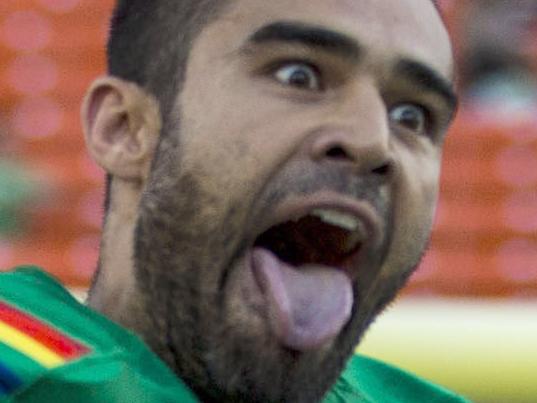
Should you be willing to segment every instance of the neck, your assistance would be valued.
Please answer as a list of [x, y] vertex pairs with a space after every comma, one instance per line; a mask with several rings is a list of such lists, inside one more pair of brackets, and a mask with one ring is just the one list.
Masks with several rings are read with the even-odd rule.
[[92, 308], [118, 323], [135, 331], [141, 325], [139, 318], [144, 317], [141, 312], [143, 305], [138, 297], [133, 256], [134, 236], [141, 192], [139, 184], [115, 179], [112, 184], [112, 195], [111, 202], [104, 227], [99, 260], [99, 268], [90, 291], [87, 304]]

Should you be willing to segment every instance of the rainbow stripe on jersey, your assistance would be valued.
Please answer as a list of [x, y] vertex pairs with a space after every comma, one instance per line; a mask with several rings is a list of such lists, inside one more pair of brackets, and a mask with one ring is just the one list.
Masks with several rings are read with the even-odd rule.
[[61, 330], [8, 302], [0, 299], [0, 396], [11, 394], [25, 384], [31, 382], [47, 371], [83, 357], [92, 351], [89, 347], [83, 344]]

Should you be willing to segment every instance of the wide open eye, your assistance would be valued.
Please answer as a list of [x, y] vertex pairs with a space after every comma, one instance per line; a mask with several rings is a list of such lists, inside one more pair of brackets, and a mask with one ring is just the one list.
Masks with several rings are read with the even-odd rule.
[[425, 134], [427, 130], [428, 120], [428, 111], [423, 107], [419, 105], [411, 103], [405, 103], [394, 106], [390, 111], [389, 116], [392, 126], [393, 124], [421, 135]]
[[294, 87], [313, 91], [321, 89], [320, 74], [318, 70], [309, 64], [302, 62], [290, 62], [283, 65], [276, 70], [274, 74], [275, 77], [280, 83]]

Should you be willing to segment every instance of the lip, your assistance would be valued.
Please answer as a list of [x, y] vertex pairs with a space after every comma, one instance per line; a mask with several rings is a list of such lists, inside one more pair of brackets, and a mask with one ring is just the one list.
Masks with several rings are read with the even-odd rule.
[[361, 259], [362, 251], [366, 249], [377, 248], [381, 243], [384, 236], [380, 218], [373, 206], [368, 201], [360, 200], [331, 191], [322, 191], [308, 196], [288, 198], [276, 207], [273, 214], [265, 220], [259, 228], [255, 239], [266, 231], [275, 226], [289, 221], [298, 219], [308, 214], [317, 209], [329, 209], [352, 215], [364, 225], [366, 232], [366, 238], [362, 244], [361, 251], [354, 257], [350, 259], [349, 265], [354, 265]]

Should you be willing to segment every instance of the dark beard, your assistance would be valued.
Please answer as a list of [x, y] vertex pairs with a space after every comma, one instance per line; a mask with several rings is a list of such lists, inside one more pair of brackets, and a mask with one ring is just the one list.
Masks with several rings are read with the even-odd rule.
[[[245, 244], [244, 221], [253, 207], [242, 203], [243, 197], [234, 197], [204, 194], [198, 173], [181, 172], [177, 159], [177, 144], [161, 145], [158, 162], [154, 167], [151, 184], [143, 198], [136, 232], [134, 257], [138, 285], [153, 327], [142, 334], [148, 344], [203, 401], [234, 402], [319, 402], [337, 379], [366, 329], [374, 318], [395, 295], [412, 270], [403, 271], [374, 301], [362, 301], [360, 287], [355, 287], [355, 304], [352, 318], [327, 352], [310, 352], [300, 353], [282, 349], [272, 337], [255, 338], [244, 328], [230, 320], [233, 310], [227, 302], [228, 282], [236, 273], [235, 268], [249, 246]], [[388, 225], [391, 220], [387, 201], [373, 200], [379, 197], [372, 184], [357, 182], [350, 186], [337, 172], [323, 178], [304, 172], [290, 177], [303, 178], [294, 183], [276, 183], [275, 190], [259, 196], [262, 201], [255, 206], [262, 213], [289, 193], [307, 194], [326, 187], [374, 202]], [[389, 244], [388, 240], [376, 263], [380, 266]]]
[[[203, 273], [222, 272], [222, 267], [229, 268], [237, 265], [237, 256], [242, 256], [245, 245], [230, 259], [222, 249], [224, 235], [215, 240], [213, 234], [225, 234], [229, 241], [233, 221], [238, 221], [231, 210], [220, 228], [209, 228], [206, 233], [191, 233], [189, 227], [202, 228], [192, 223], [193, 214], [174, 218], [169, 214], [160, 215], [173, 205], [176, 212], [178, 202], [159, 197], [158, 213], [142, 214], [137, 228], [136, 257], [138, 281], [145, 297], [148, 317], [152, 318], [154, 330], [147, 334], [146, 341], [165, 361], [186, 384], [190, 386], [202, 401], [235, 402], [307, 402], [318, 401], [335, 381], [352, 352], [353, 344], [338, 343], [335, 354], [326, 355], [320, 360], [316, 353], [301, 354], [282, 350], [276, 344], [265, 350], [261, 349], [258, 341], [239, 331], [225, 319], [229, 317], [229, 308], [225, 301], [226, 288], [219, 289], [220, 280], [216, 276], [209, 283]], [[212, 236], [214, 240], [210, 244], [219, 244], [221, 252], [211, 260], [204, 260], [196, 246], [206, 244]], [[166, 195], [188, 194], [194, 203], [195, 186], [187, 185], [189, 192], [165, 192]], [[198, 241], [183, 246], [181, 241], [186, 234], [190, 240], [195, 236]], [[181, 187], [189, 182], [183, 176]], [[207, 250], [216, 252], [216, 248], [208, 246]]]

